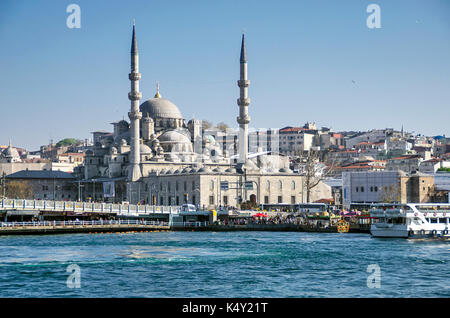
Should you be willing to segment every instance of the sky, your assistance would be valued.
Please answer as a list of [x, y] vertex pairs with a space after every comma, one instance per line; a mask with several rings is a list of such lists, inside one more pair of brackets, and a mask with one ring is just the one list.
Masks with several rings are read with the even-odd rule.
[[[161, 96], [175, 102], [186, 120], [193, 118], [205, 119], [214, 123], [225, 122], [231, 127], [237, 127], [239, 89], [236, 82], [239, 76], [239, 58], [242, 32], [245, 32], [247, 45], [251, 128], [279, 128], [287, 126], [300, 126], [307, 122], [314, 122], [320, 127], [331, 127], [334, 131], [391, 128], [428, 135], [450, 135], [450, 0], [294, 0], [214, 0], [158, 0], [105, 1], [101, 0], [1, 0], [0, 8], [0, 145], [11, 144], [31, 150], [38, 150], [40, 145], [70, 137], [82, 139], [92, 138], [91, 132], [101, 130], [112, 131], [112, 122], [128, 118], [130, 84], [128, 80], [132, 24], [135, 18], [140, 60], [142, 102], [153, 97], [159, 80]], [[67, 28], [67, 6], [74, 3], [80, 6], [81, 28]], [[365, 11], [370, 3], [380, 6], [381, 28], [368, 28], [366, 21], [371, 14]]]

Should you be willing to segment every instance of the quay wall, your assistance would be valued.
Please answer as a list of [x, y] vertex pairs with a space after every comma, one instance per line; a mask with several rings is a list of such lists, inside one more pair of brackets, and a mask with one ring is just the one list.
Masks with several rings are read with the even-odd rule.
[[[164, 230], [181, 231], [209, 231], [213, 232], [236, 231], [265, 231], [288, 232], [307, 232], [330, 233], [337, 233], [337, 228], [333, 226], [329, 228], [321, 228], [309, 227], [304, 225], [288, 224], [259, 224], [237, 225], [217, 225], [195, 226], [175, 226], [171, 227], [167, 225], [154, 225], [132, 224], [109, 224], [105, 225], [82, 225], [48, 226], [28, 226], [6, 227], [0, 227], [0, 235], [30, 235], [53, 234], [85, 233], [108, 232], [150, 231]], [[362, 228], [350, 228], [349, 233], [370, 233], [370, 230]]]
[[76, 225], [54, 226], [31, 226], [9, 227], [0, 228], [0, 235], [30, 235], [53, 234], [85, 233], [106, 232], [117, 232], [140, 231], [171, 230], [169, 226], [158, 225], [124, 224], [109, 224], [107, 225]]
[[[331, 233], [337, 233], [337, 227], [333, 226], [328, 228], [323, 228], [309, 227], [304, 225], [288, 224], [249, 224], [245, 225], [210, 225], [201, 227], [179, 226], [173, 227], [172, 230], [179, 231], [218, 231], [216, 232], [225, 231], [265, 231], [288, 232], [308, 232]], [[350, 228], [348, 233], [370, 233], [369, 229]]]

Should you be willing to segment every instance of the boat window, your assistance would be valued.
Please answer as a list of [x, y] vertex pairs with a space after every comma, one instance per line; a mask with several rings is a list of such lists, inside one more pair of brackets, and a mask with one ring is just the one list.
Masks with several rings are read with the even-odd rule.
[[431, 218], [431, 223], [437, 223], [438, 221], [438, 219], [436, 218]]
[[405, 224], [405, 220], [407, 219], [404, 218], [396, 218], [393, 223], [396, 224]]
[[439, 223], [443, 224], [447, 223], [447, 219], [445, 218], [439, 218]]

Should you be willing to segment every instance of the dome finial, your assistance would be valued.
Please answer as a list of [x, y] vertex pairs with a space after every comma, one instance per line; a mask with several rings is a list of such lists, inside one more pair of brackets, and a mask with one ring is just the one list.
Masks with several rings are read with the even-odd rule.
[[156, 93], [154, 97], [155, 98], [161, 98], [161, 96], [159, 92], [159, 81], [157, 81], [156, 84]]

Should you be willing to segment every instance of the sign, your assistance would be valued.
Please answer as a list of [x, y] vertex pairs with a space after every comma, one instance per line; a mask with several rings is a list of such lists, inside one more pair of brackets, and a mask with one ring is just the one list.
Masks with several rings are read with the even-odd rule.
[[115, 185], [114, 181], [111, 181], [107, 182], [103, 182], [103, 188], [104, 192], [103, 196], [106, 198], [116, 197], [115, 196]]
[[220, 186], [221, 190], [227, 190], [229, 189], [229, 185], [228, 181], [222, 181], [221, 183], [220, 181]]
[[251, 181], [246, 181], [245, 184], [245, 189], [248, 190], [253, 190], [253, 182]]

